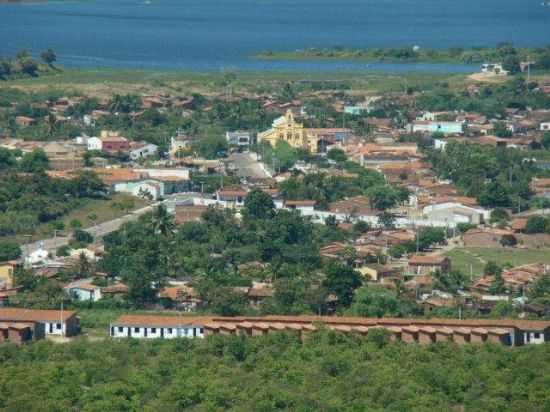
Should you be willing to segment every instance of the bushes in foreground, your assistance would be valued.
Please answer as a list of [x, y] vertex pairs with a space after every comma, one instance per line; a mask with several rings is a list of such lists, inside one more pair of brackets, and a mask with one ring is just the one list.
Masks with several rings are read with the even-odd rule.
[[8, 345], [0, 346], [0, 410], [5, 411], [138, 411], [270, 411], [281, 410], [304, 411], [499, 411], [506, 410], [523, 411], [548, 410], [550, 406], [550, 345], [512, 349], [490, 345], [457, 347], [450, 344], [439, 344], [427, 347], [410, 344], [388, 344], [382, 335], [368, 339], [327, 332], [313, 333], [304, 345], [293, 335], [277, 334], [256, 338], [214, 336], [205, 340], [156, 341], [112, 340], [93, 342], [82, 339], [69, 344], [57, 345], [43, 341], [21, 348]]

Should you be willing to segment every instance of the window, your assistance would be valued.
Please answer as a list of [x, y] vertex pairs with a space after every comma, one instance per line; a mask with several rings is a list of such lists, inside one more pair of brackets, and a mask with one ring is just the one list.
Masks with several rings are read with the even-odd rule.
[[167, 330], [169, 334], [172, 334], [172, 328], [168, 328]]
[[134, 333], [139, 333], [139, 331], [140, 331], [138, 327], [135, 327], [134, 329]]
[[61, 329], [61, 327], [62, 327], [60, 323], [57, 323], [56, 325], [56, 329]]
[[156, 333], [156, 328], [151, 328], [151, 333]]
[[125, 328], [121, 327], [118, 327], [118, 332], [123, 332], [123, 329]]
[[201, 335], [202, 334], [204, 333], [204, 329], [202, 328], [199, 329]]
[[539, 339], [540, 337], [540, 333], [537, 332], [537, 333], [532, 334], [534, 335], [534, 339]]

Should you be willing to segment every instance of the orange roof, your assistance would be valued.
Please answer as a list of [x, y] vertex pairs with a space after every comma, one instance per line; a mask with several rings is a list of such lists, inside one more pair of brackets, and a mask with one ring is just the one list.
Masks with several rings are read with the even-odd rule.
[[444, 263], [444, 262], [448, 260], [448, 258], [444, 256], [439, 256], [419, 255], [413, 255], [409, 260], [409, 265], [440, 265]]
[[67, 310], [63, 311], [53, 310], [39, 310], [16, 308], [0, 308], [0, 321], [4, 321], [43, 322], [58, 322], [62, 319], [66, 321], [76, 315], [76, 312]]

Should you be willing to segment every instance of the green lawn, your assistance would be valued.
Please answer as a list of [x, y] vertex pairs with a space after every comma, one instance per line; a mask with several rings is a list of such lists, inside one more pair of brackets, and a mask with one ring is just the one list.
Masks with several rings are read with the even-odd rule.
[[452, 262], [452, 267], [459, 270], [470, 276], [470, 267], [474, 277], [482, 274], [486, 262], [493, 261], [501, 265], [507, 265], [516, 266], [524, 264], [540, 262], [550, 264], [550, 249], [515, 249], [493, 248], [456, 248], [447, 253], [446, 256], [450, 257]]

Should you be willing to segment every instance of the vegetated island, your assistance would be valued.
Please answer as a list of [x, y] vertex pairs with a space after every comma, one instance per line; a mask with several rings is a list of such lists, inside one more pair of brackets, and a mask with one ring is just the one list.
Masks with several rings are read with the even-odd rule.
[[550, 69], [550, 45], [539, 48], [517, 48], [511, 43], [501, 43], [494, 48], [486, 47], [460, 48], [456, 47], [445, 49], [426, 49], [418, 46], [398, 48], [371, 48], [367, 49], [355, 48], [349, 48], [338, 46], [330, 48], [311, 48], [292, 51], [265, 51], [258, 54], [256, 58], [276, 60], [301, 60], [322, 59], [345, 60], [355, 60], [369, 62], [399, 62], [438, 63], [456, 63], [471, 64], [509, 60], [513, 59], [519, 61], [534, 61], [543, 66]]

